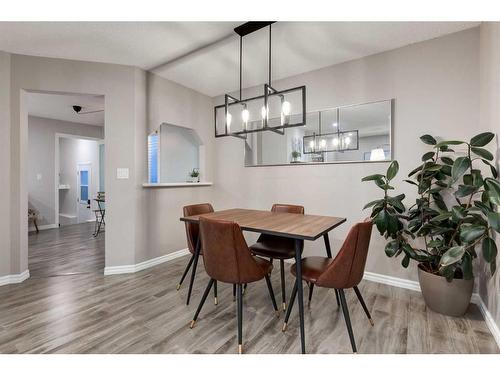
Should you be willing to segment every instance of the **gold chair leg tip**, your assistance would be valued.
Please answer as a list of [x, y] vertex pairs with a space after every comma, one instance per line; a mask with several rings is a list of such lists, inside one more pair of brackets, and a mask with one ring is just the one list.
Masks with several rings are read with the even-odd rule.
[[282, 332], [285, 332], [287, 329], [287, 323], [284, 323], [282, 328]]
[[284, 302], [283, 301], [282, 306], [283, 311], [286, 311], [286, 303]]
[[218, 305], [218, 300], [216, 296], [214, 299], [214, 305]]
[[243, 354], [243, 347], [240, 343], [238, 346], [238, 352], [239, 354]]
[[194, 320], [192, 320], [190, 324], [190, 329], [193, 329], [195, 325], [196, 321]]
[[374, 326], [374, 323], [372, 319], [370, 318], [369, 320], [371, 325]]
[[177, 290], [179, 290], [181, 286], [181, 284], [177, 284], [176, 289]]

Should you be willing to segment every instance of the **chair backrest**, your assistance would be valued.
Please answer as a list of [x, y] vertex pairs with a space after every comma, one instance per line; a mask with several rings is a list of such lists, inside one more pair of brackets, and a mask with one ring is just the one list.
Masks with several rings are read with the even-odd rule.
[[285, 204], [273, 204], [272, 209], [271, 207], [271, 212], [293, 213], [300, 214], [304, 214], [304, 206]]
[[209, 276], [214, 279], [223, 282], [239, 284], [259, 280], [265, 276], [264, 270], [257, 264], [248, 247], [242, 233], [241, 229], [237, 223], [229, 221], [204, 218], [200, 218], [200, 229], [202, 242], [202, 246], [204, 253], [203, 258], [206, 271]]
[[368, 252], [373, 223], [371, 220], [355, 224], [350, 230], [339, 252], [331, 264], [317, 280], [317, 285], [330, 288], [343, 289], [351, 288], [359, 284], [363, 276]]
[[[186, 222], [185, 224], [188, 247], [189, 251], [194, 254], [199, 234], [199, 224], [190, 223]], [[189, 205], [183, 207], [183, 214], [185, 217], [188, 216], [196, 215], [214, 212], [212, 205], [209, 203], [205, 203], [201, 204]]]

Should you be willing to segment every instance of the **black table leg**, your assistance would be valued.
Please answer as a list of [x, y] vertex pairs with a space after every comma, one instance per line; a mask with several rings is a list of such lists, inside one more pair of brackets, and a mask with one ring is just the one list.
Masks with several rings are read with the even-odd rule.
[[328, 233], [325, 233], [323, 237], [324, 239], [325, 245], [327, 256], [328, 258], [332, 258], [330, 243]]
[[193, 263], [193, 267], [189, 286], [187, 300], [186, 305], [189, 305], [192, 290], [194, 282], [196, 272], [197, 268], [197, 265], [201, 249], [200, 236], [198, 236], [195, 251]]
[[303, 290], [302, 283], [302, 278], [301, 261], [302, 255], [303, 241], [299, 240], [295, 240], [295, 249], [296, 271], [296, 281], [297, 289], [299, 310], [300, 326], [301, 346], [301, 350], [302, 354], [305, 354], [305, 340], [304, 317]]

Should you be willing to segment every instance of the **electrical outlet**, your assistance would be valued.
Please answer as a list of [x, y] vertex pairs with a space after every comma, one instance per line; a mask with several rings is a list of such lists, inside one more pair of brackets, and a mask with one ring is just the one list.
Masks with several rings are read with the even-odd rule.
[[117, 179], [128, 179], [129, 177], [129, 169], [127, 168], [117, 168], [117, 174], [116, 172]]

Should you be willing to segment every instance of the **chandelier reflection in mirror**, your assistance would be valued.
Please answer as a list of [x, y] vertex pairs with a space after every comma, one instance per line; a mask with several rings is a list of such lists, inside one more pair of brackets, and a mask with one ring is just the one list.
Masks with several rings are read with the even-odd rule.
[[317, 154], [325, 152], [339, 152], [355, 150], [359, 150], [359, 131], [355, 130], [341, 131], [338, 119], [338, 110], [336, 110], [336, 120], [331, 126], [337, 131], [333, 132], [323, 133], [322, 112], [318, 111], [319, 123], [319, 134], [313, 132], [313, 135], [305, 135], [303, 138], [303, 154]]
[[[248, 22], [237, 27], [233, 30], [240, 36], [239, 63], [239, 99], [226, 93], [224, 103], [214, 107], [215, 127], [215, 137], [231, 136], [246, 139], [247, 134], [264, 131], [270, 131], [281, 135], [285, 135], [285, 129], [305, 125], [306, 121], [306, 87], [302, 86], [281, 90], [277, 90], [271, 86], [271, 56], [272, 26], [274, 22]], [[263, 95], [242, 99], [243, 42], [243, 37], [265, 27], [269, 27], [269, 44], [268, 83], [264, 85], [264, 91]]]

